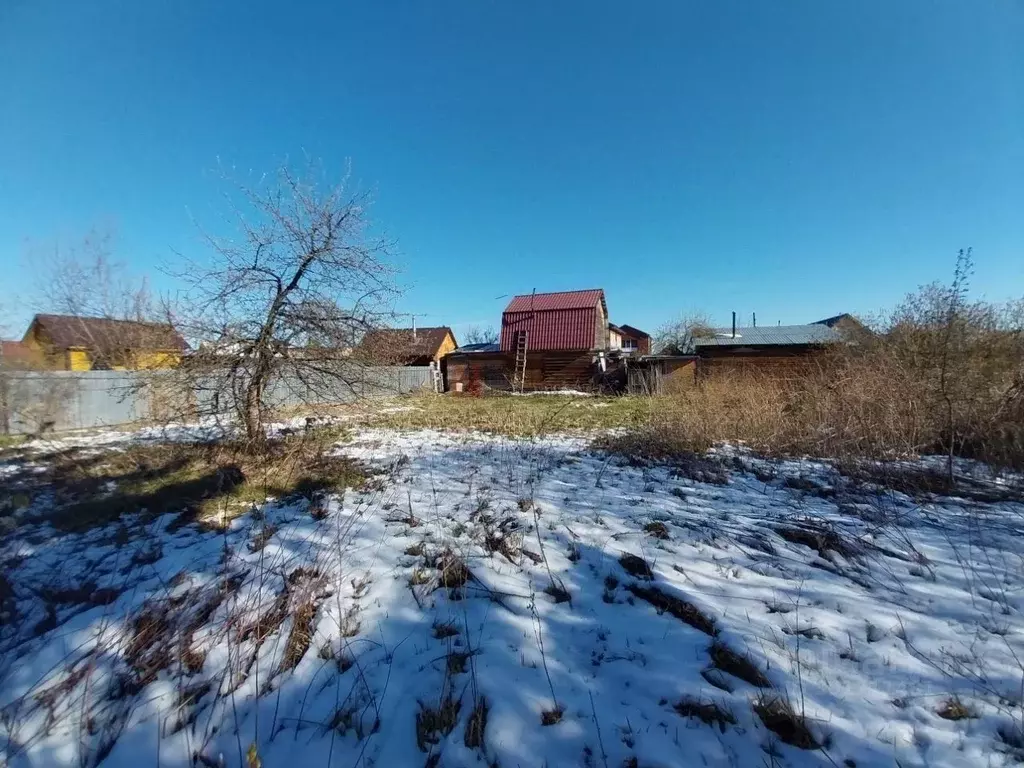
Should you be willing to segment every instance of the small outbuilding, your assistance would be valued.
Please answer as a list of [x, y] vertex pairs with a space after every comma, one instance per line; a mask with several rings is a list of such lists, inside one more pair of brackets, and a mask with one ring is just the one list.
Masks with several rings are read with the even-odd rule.
[[703, 375], [719, 371], [737, 372], [747, 370], [782, 373], [795, 370], [806, 365], [810, 357], [843, 341], [843, 334], [838, 328], [822, 323], [813, 323], [804, 325], [742, 327], [715, 329], [713, 333], [692, 338], [693, 353], [699, 358], [699, 373]]
[[438, 363], [447, 355], [457, 349], [457, 342], [450, 327], [396, 328], [377, 329], [367, 332], [353, 355], [361, 357], [373, 363], [406, 366], [425, 366]]
[[29, 355], [40, 361], [43, 368], [74, 371], [153, 369], [176, 367], [189, 348], [182, 336], [169, 324], [105, 318], [48, 314], [36, 314], [20, 343]]

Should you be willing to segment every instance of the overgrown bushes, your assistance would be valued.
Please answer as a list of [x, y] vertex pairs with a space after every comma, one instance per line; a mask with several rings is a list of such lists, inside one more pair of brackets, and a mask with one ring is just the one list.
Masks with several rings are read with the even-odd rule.
[[704, 451], [722, 441], [741, 441], [761, 453], [810, 455], [838, 459], [887, 459], [935, 453], [947, 455], [951, 472], [953, 456], [976, 458], [1001, 468], [1024, 469], [1024, 301], [999, 304], [966, 300], [966, 277], [970, 270], [970, 254], [962, 254], [951, 286], [929, 285], [910, 295], [891, 313], [866, 326], [849, 330], [846, 345], [817, 355], [802, 370], [785, 375], [763, 373], [754, 368], [743, 374], [711, 374], [690, 390], [663, 399], [643, 428], [619, 440], [633, 453], [639, 450], [657, 456]]

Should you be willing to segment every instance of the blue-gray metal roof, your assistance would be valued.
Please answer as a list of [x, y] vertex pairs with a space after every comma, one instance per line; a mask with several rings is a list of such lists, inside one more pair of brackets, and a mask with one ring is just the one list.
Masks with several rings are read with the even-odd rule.
[[491, 353], [500, 351], [500, 345], [497, 343], [479, 343], [475, 344], [466, 344], [454, 350], [454, 353], [460, 354], [469, 353]]
[[737, 328], [734, 337], [731, 328], [715, 329], [715, 336], [693, 338], [693, 345], [697, 348], [716, 346], [755, 346], [778, 345], [816, 345], [834, 343], [842, 340], [841, 333], [827, 325], [813, 324], [805, 325], [771, 326]]

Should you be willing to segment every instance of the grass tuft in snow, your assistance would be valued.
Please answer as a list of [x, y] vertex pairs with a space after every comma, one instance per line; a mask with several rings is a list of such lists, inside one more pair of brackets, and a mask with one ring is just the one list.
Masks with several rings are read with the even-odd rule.
[[466, 724], [464, 736], [464, 745], [472, 749], [484, 750], [484, 739], [489, 709], [488, 701], [482, 696], [478, 696]]
[[777, 528], [776, 532], [787, 541], [805, 546], [817, 551], [822, 558], [829, 559], [829, 553], [834, 552], [848, 559], [853, 559], [861, 554], [862, 548], [859, 544], [847, 538], [834, 529], [818, 523], [806, 522], [799, 527], [794, 526]]
[[676, 618], [708, 635], [713, 637], [717, 635], [717, 630], [714, 619], [706, 615], [694, 605], [674, 595], [665, 592], [653, 586], [645, 586], [634, 582], [626, 588], [633, 594], [654, 606], [660, 613], [667, 612]]
[[644, 531], [653, 538], [661, 540], [668, 540], [671, 538], [667, 527], [662, 521], [653, 521], [644, 525]]
[[558, 582], [551, 582], [543, 591], [553, 599], [555, 603], [571, 602], [571, 595], [562, 583]]
[[940, 717], [947, 720], [957, 721], [976, 718], [977, 714], [975, 710], [965, 703], [958, 696], [953, 696], [944, 701], [938, 708], [935, 713]]
[[27, 464], [6, 479], [10, 491], [33, 498], [41, 494], [54, 498], [55, 507], [49, 518], [54, 526], [63, 531], [79, 531], [105, 524], [142, 509], [150, 516], [177, 511], [186, 513], [181, 522], [221, 523], [248, 510], [249, 505], [271, 498], [307, 497], [315, 503], [323, 492], [362, 484], [367, 472], [350, 459], [331, 452], [337, 433], [316, 431], [270, 440], [259, 453], [251, 453], [244, 444], [229, 442], [130, 444], [113, 451], [86, 451], [74, 447], [45, 456], [48, 468], [40, 474]]
[[749, 657], [738, 653], [722, 642], [714, 642], [709, 649], [709, 654], [714, 667], [736, 678], [759, 688], [769, 688], [774, 687], [765, 675], [754, 663]]
[[460, 633], [458, 628], [454, 622], [435, 622], [432, 627], [433, 637], [437, 639], [444, 639], [456, 636]]
[[552, 709], [543, 711], [541, 717], [541, 724], [544, 726], [549, 726], [558, 724], [562, 720], [564, 713], [564, 707], [558, 706]]
[[438, 558], [436, 566], [439, 574], [438, 579], [439, 585], [450, 589], [457, 589], [463, 587], [472, 578], [472, 574], [462, 559], [452, 551], [447, 551]]
[[619, 559], [619, 563], [625, 571], [635, 578], [650, 580], [653, 576], [652, 570], [645, 560], [635, 555], [628, 553], [624, 553]]
[[705, 701], [691, 697], [685, 697], [674, 705], [675, 711], [684, 717], [698, 719], [706, 725], [717, 725], [723, 734], [727, 725], [736, 725], [736, 718], [726, 709], [713, 702]]
[[472, 654], [468, 652], [452, 651], [447, 655], [446, 664], [447, 671], [449, 675], [461, 674], [466, 673], [467, 663]]
[[450, 696], [444, 696], [436, 707], [420, 702], [420, 709], [416, 714], [415, 728], [417, 745], [422, 752], [428, 752], [431, 747], [439, 743], [443, 737], [449, 735], [456, 726], [462, 702]]
[[805, 717], [796, 712], [788, 700], [777, 694], [763, 695], [754, 701], [753, 709], [767, 729], [771, 731], [784, 743], [800, 749], [811, 750], [818, 749], [822, 746], [809, 728]]

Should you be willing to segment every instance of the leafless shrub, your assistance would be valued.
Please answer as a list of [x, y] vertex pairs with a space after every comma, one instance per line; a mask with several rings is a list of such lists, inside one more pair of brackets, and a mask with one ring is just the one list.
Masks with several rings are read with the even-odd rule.
[[484, 327], [474, 325], [469, 327], [460, 334], [463, 345], [492, 344], [496, 344], [499, 339], [499, 332], [492, 326], [488, 326]]
[[890, 459], [937, 452], [946, 456], [947, 487], [959, 486], [961, 479], [954, 475], [952, 456], [977, 458], [999, 468], [1024, 468], [1024, 300], [1002, 304], [970, 300], [966, 291], [972, 266], [969, 252], [961, 252], [951, 285], [930, 284], [907, 296], [901, 304], [868, 327], [848, 329], [848, 342], [775, 372], [765, 368], [700, 376], [696, 386], [659, 400], [646, 425], [609, 445], [625, 453], [668, 458], [674, 455], [698, 454], [723, 441], [741, 441], [766, 455], [811, 455], [839, 460]]
[[707, 313], [697, 311], [683, 314], [676, 319], [660, 327], [655, 333], [653, 341], [653, 348], [660, 354], [691, 354], [693, 340], [715, 335], [715, 330], [710, 317]]

